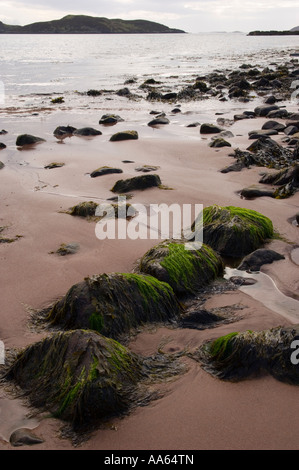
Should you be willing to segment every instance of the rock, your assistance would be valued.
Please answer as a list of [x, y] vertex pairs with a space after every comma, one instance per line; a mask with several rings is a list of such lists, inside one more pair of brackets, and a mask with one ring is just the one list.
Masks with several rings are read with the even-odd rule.
[[222, 129], [218, 127], [213, 124], [209, 124], [205, 123], [201, 125], [200, 129], [200, 133], [203, 134], [208, 134], [219, 133], [224, 129]]
[[102, 95], [102, 91], [101, 90], [91, 89], [86, 92], [87, 96], [92, 96], [94, 97]]
[[299, 130], [297, 127], [290, 125], [286, 127], [283, 132], [287, 135], [292, 135], [296, 134]]
[[147, 173], [152, 171], [156, 171], [161, 167], [156, 166], [144, 165], [140, 167], [136, 167], [135, 170], [135, 171]]
[[208, 88], [207, 84], [203, 81], [199, 80], [196, 80], [195, 84], [193, 86], [194, 89], [199, 90], [199, 91], [205, 93], [203, 92], [207, 92], [209, 88]]
[[87, 201], [89, 202], [83, 202], [76, 205], [69, 209], [68, 213], [71, 215], [75, 216], [88, 217], [94, 217], [98, 204], [92, 201]]
[[296, 221], [298, 226], [299, 226], [299, 214], [298, 212], [295, 216]]
[[101, 119], [99, 120], [99, 124], [116, 124], [116, 123], [124, 121], [119, 115], [111, 114], [104, 114], [106, 115], [102, 115]]
[[231, 147], [231, 144], [224, 139], [222, 138], [218, 138], [210, 142], [209, 146], [213, 148], [230, 147]]
[[234, 332], [205, 344], [198, 352], [198, 357], [206, 371], [224, 380], [238, 381], [251, 377], [257, 377], [267, 373], [280, 381], [295, 385], [299, 385], [299, 372], [298, 365], [292, 361], [292, 354], [296, 351], [291, 347], [294, 340], [298, 341], [299, 335], [298, 325], [294, 325], [289, 327], [278, 327], [266, 330], [256, 332], [248, 331], [241, 333]]
[[178, 96], [177, 93], [173, 92], [169, 92], [171, 93], [167, 93], [161, 96], [161, 99], [164, 100], [175, 100], [177, 97]]
[[253, 285], [257, 283], [257, 282], [255, 279], [251, 278], [247, 278], [240, 276], [233, 276], [228, 279], [234, 284], [240, 286]]
[[65, 137], [73, 135], [73, 134], [76, 130], [77, 129], [71, 126], [59, 126], [54, 130], [53, 134], [57, 137]]
[[102, 132], [93, 128], [89, 127], [85, 127], [85, 128], [76, 129], [73, 134], [73, 135], [80, 136], [93, 136], [102, 135]]
[[33, 433], [31, 429], [25, 428], [21, 428], [16, 430], [11, 434], [10, 439], [11, 446], [18, 447], [26, 445], [34, 445], [39, 444], [45, 442], [40, 438]]
[[7, 148], [5, 147], [7, 146], [3, 143], [0, 143], [0, 150]]
[[299, 140], [297, 143], [296, 141], [295, 147], [293, 152], [293, 156], [294, 160], [298, 160], [299, 158]]
[[62, 167], [66, 164], [65, 163], [53, 162], [49, 164], [44, 167], [46, 169], [52, 169]]
[[131, 130], [127, 130], [129, 131], [122, 131], [115, 134], [111, 136], [110, 141], [114, 142], [118, 141], [129, 140], [136, 140], [138, 139], [138, 135], [137, 131]]
[[268, 150], [272, 152], [276, 150], [277, 151], [281, 149], [281, 146], [275, 141], [268, 136], [263, 136], [263, 135], [254, 142], [246, 149], [250, 152], [256, 153], [261, 150], [264, 151], [268, 151]]
[[121, 169], [113, 168], [105, 166], [104, 166], [94, 170], [91, 174], [90, 172], [90, 177], [94, 178], [95, 177], [101, 176], [109, 174], [119, 173], [123, 173], [123, 170]]
[[271, 121], [267, 121], [262, 127], [262, 130], [266, 130], [273, 129], [277, 130], [279, 132], [283, 131], [286, 127], [285, 125], [273, 120], [269, 120]]
[[242, 161], [238, 161], [220, 170], [220, 172], [226, 174], [224, 173], [234, 172], [238, 172], [247, 167], [245, 163]]
[[130, 90], [126, 87], [125, 87], [121, 89], [116, 92], [117, 95], [119, 96], [123, 96], [127, 97], [131, 95], [131, 94]]
[[287, 118], [289, 114], [287, 110], [283, 109], [276, 109], [278, 110], [273, 110], [268, 113], [267, 116], [268, 118], [272, 119], [281, 118], [279, 119]]
[[209, 247], [204, 245], [198, 250], [187, 250], [183, 242], [174, 242], [167, 240], [157, 245], [151, 249], [142, 257], [139, 267], [140, 272], [149, 274], [160, 280], [169, 284], [177, 295], [185, 295], [194, 293], [200, 288], [204, 286], [222, 274], [223, 268], [222, 262], [218, 255]]
[[261, 137], [275, 135], [279, 134], [278, 133], [278, 131], [274, 129], [266, 129], [262, 130], [255, 130], [251, 131], [248, 133], [249, 137], [249, 139], [253, 140], [258, 139]]
[[175, 114], [180, 113], [181, 113], [181, 109], [179, 108], [175, 108], [171, 110], [171, 113]]
[[277, 186], [285, 185], [289, 183], [291, 183], [296, 186], [298, 186], [299, 184], [299, 164], [294, 164], [296, 165], [284, 169], [274, 173], [268, 174], [263, 175], [259, 182], [261, 183], [268, 184], [279, 185]]
[[249, 199], [254, 199], [258, 197], [274, 197], [275, 191], [277, 190], [273, 189], [270, 189], [266, 187], [256, 186], [258, 185], [252, 185], [252, 186], [245, 188], [241, 189], [240, 195], [242, 198]]
[[[204, 208], [203, 213], [203, 241], [221, 255], [235, 258], [242, 257], [250, 253], [260, 247], [265, 241], [273, 236], [273, 226], [271, 220], [256, 211], [232, 206], [223, 207], [215, 205]], [[195, 222], [192, 227], [194, 229]]]
[[270, 113], [268, 112], [279, 110], [279, 107], [276, 105], [263, 105], [255, 108], [254, 111], [255, 112], [257, 116], [266, 116]]
[[185, 127], [191, 128], [194, 127], [196, 127], [200, 126], [200, 123], [198, 122], [194, 122], [189, 124]]
[[54, 305], [45, 319], [48, 324], [65, 329], [88, 329], [95, 330], [107, 337], [117, 339], [143, 324], [153, 322], [167, 322], [179, 315], [180, 307], [170, 285], [161, 282], [149, 275], [139, 274], [112, 273], [93, 276], [71, 287], [64, 297]]
[[0, 161], [0, 170], [4, 168], [4, 166], [5, 166], [3, 162]]
[[153, 187], [157, 187], [161, 185], [161, 181], [159, 176], [155, 174], [151, 175], [145, 175], [139, 176], [124, 180], [117, 181], [111, 190], [112, 192], [121, 193], [126, 193], [130, 191], [137, 190], [141, 190]]
[[252, 83], [252, 87], [255, 88], [261, 88], [269, 86], [269, 80], [263, 77], [258, 80]]
[[165, 117], [158, 117], [154, 119], [149, 122], [148, 125], [148, 126], [163, 125], [168, 124], [171, 122]]
[[3, 129], [0, 131], [0, 135], [5, 135], [9, 132]]
[[267, 249], [263, 249], [261, 248], [246, 256], [238, 267], [237, 270], [248, 271], [260, 271], [261, 266], [265, 264], [270, 264], [275, 261], [285, 259], [285, 257], [273, 250]]
[[31, 135], [28, 134], [18, 135], [16, 142], [16, 144], [19, 148], [20, 147], [27, 145], [30, 145], [40, 143], [45, 141], [45, 139]]
[[179, 324], [179, 328], [184, 328], [202, 330], [211, 327], [215, 326], [224, 320], [220, 315], [218, 315], [203, 309], [198, 310], [194, 310], [190, 312], [183, 316]]
[[273, 104], [277, 102], [275, 101], [277, 101], [275, 96], [274, 95], [270, 95], [270, 96], [266, 98], [265, 103], [266, 104], [272, 105]]
[[75, 429], [88, 424], [120, 414], [127, 410], [137, 391], [137, 386], [143, 376], [142, 363], [139, 358], [117, 342], [91, 331], [78, 330], [55, 334], [29, 346], [19, 354], [10, 369], [8, 378], [19, 386], [28, 397], [32, 405], [52, 413], [58, 418], [69, 421]]

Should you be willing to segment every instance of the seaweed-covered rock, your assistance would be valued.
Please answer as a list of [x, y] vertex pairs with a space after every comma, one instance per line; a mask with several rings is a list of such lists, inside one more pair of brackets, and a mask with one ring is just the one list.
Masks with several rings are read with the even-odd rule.
[[102, 135], [102, 132], [96, 129], [89, 127], [83, 127], [85, 128], [76, 129], [73, 133], [74, 135], [79, 136], [93, 136]]
[[144, 175], [131, 178], [117, 181], [111, 190], [112, 192], [119, 193], [126, 193], [130, 191], [137, 190], [141, 190], [153, 187], [158, 187], [162, 184], [159, 176], [155, 174], [151, 174], [149, 175]]
[[53, 162], [43, 167], [46, 169], [51, 169], [63, 167], [66, 164], [62, 162]]
[[230, 147], [231, 147], [231, 144], [224, 139], [222, 138], [218, 138], [213, 140], [209, 144], [209, 146], [213, 148]]
[[92, 201], [86, 201], [88, 202], [83, 202], [76, 205], [69, 209], [69, 214], [75, 216], [87, 217], [91, 217], [95, 216], [95, 213], [98, 206], [98, 204]]
[[[203, 236], [204, 242], [210, 246], [221, 255], [229, 257], [241, 257], [246, 255], [260, 247], [267, 239], [273, 237], [273, 226], [271, 220], [258, 212], [252, 210], [231, 206], [223, 207], [215, 205], [204, 208], [203, 213]], [[195, 221], [192, 228], [197, 225]]]
[[0, 170], [4, 168], [4, 166], [5, 166], [3, 162], [0, 161]]
[[246, 271], [250, 270], [251, 271], [260, 271], [261, 266], [265, 264], [270, 264], [275, 261], [285, 259], [285, 257], [273, 250], [268, 249], [264, 249], [260, 248], [246, 256], [238, 267], [237, 269]]
[[268, 116], [268, 115], [271, 111], [275, 111], [279, 110], [279, 107], [276, 105], [263, 105], [255, 108], [254, 111], [255, 112], [257, 116], [263, 117], [264, 116]]
[[6, 148], [6, 145], [5, 144], [1, 142], [0, 145], [0, 150], [2, 150]]
[[138, 139], [138, 135], [137, 131], [131, 130], [127, 130], [129, 131], [122, 131], [112, 135], [110, 139], [110, 141], [114, 142], [118, 141], [129, 140], [136, 140]]
[[208, 343], [203, 346], [199, 352], [199, 358], [202, 362], [204, 367], [207, 371], [220, 378], [225, 380], [238, 381], [249, 377], [262, 375], [266, 373], [270, 374], [278, 380], [299, 386], [299, 369], [296, 360], [291, 361], [293, 353], [297, 354], [292, 346], [293, 341], [296, 341], [295, 346], [298, 350], [299, 330], [298, 324], [291, 327], [279, 327], [268, 330], [256, 332], [248, 331], [241, 333], [234, 332]]
[[26, 145], [30, 145], [40, 143], [45, 141], [45, 139], [35, 136], [28, 134], [21, 134], [23, 135], [19, 135], [16, 140], [16, 146], [21, 147]]
[[86, 328], [95, 330], [108, 337], [116, 339], [143, 324], [151, 322], [167, 322], [179, 315], [180, 307], [172, 289], [168, 284], [159, 281], [154, 277], [141, 274], [112, 273], [96, 275], [72, 286], [65, 296], [53, 306], [46, 316], [46, 321], [52, 325], [56, 325], [66, 329], [75, 329]]
[[98, 420], [119, 414], [128, 409], [138, 383], [142, 377], [142, 364], [137, 356], [129, 352], [126, 348], [115, 341], [104, 337], [97, 332], [78, 330], [54, 334], [26, 348], [18, 354], [7, 375], [7, 379], [17, 384], [28, 398], [33, 406], [50, 411], [54, 416], [70, 422], [76, 427], [89, 424]]
[[164, 282], [169, 283], [177, 295], [183, 295], [192, 294], [222, 274], [223, 268], [222, 262], [219, 256], [210, 247], [203, 244], [201, 248], [192, 250], [186, 248], [184, 243], [176, 243], [169, 241], [164, 241], [149, 250], [141, 259], [139, 268], [141, 272], [149, 274]]
[[114, 168], [106, 166], [104, 166], [97, 169], [90, 173], [90, 177], [94, 178], [95, 177], [101, 176], [109, 174], [114, 174], [123, 173], [123, 171], [122, 169]]

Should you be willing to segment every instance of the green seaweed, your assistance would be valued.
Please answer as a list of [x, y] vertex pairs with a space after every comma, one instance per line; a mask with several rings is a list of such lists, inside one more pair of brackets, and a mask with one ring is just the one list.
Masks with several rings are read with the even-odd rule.
[[232, 332], [213, 341], [209, 346], [209, 352], [213, 358], [221, 359], [225, 359], [226, 358], [231, 354], [232, 350], [232, 344], [231, 340], [239, 333], [235, 332]]

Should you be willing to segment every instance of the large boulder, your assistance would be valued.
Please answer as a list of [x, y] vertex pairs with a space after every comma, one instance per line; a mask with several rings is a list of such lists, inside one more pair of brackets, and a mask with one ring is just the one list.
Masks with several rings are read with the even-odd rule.
[[28, 398], [33, 406], [51, 412], [54, 416], [71, 422], [74, 427], [86, 425], [92, 422], [118, 414], [128, 409], [138, 383], [142, 377], [142, 364], [138, 357], [131, 353], [123, 346], [117, 342], [92, 331], [79, 330], [75, 331], [57, 333], [38, 342], [26, 348], [18, 354], [7, 374], [7, 379], [17, 384]]
[[155, 246], [146, 253], [141, 260], [139, 268], [141, 272], [149, 274], [164, 282], [169, 283], [177, 295], [183, 295], [192, 294], [209, 283], [222, 274], [223, 268], [222, 262], [219, 256], [215, 253], [213, 249], [203, 244], [200, 249], [186, 249], [185, 244], [166, 240]]
[[292, 384], [299, 385], [299, 370], [297, 362], [297, 354], [295, 350], [293, 341], [296, 341], [295, 346], [298, 351], [299, 330], [299, 326], [295, 325], [290, 327], [279, 327], [258, 332], [248, 331], [241, 333], [234, 332], [205, 344], [198, 352], [200, 360], [207, 371], [220, 378], [226, 380], [236, 381], [268, 373], [278, 380]]
[[180, 312], [180, 307], [172, 289], [168, 284], [159, 281], [154, 277], [140, 274], [118, 273], [96, 275], [72, 286], [63, 298], [54, 304], [44, 319], [51, 325], [59, 326], [65, 329], [93, 329], [108, 337], [116, 339], [141, 325], [151, 322], [166, 322], [177, 317]]
[[[258, 212], [252, 210], [231, 206], [223, 207], [215, 205], [204, 208], [203, 213], [203, 240], [217, 252], [226, 257], [242, 257], [250, 253], [260, 247], [265, 241], [273, 236], [273, 226], [271, 220]], [[192, 226], [196, 228], [196, 221]]]
[[153, 187], [158, 187], [162, 184], [159, 176], [155, 174], [148, 175], [144, 175], [131, 178], [123, 180], [118, 180], [110, 191], [117, 193], [126, 193], [130, 191], [137, 190], [141, 190]]

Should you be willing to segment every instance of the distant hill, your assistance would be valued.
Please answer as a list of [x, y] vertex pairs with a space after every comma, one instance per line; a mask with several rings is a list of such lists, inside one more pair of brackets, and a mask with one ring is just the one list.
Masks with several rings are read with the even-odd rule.
[[299, 26], [289, 30], [279, 31], [275, 30], [265, 31], [253, 31], [248, 33], [248, 36], [271, 36], [284, 35], [282, 36], [289, 35], [299, 35]]
[[82, 15], [68, 15], [58, 20], [34, 23], [23, 26], [7, 25], [0, 21], [0, 34], [143, 34], [185, 33], [185, 31], [171, 28], [161, 24], [144, 20], [132, 20], [110, 19], [102, 17], [94, 17]]

